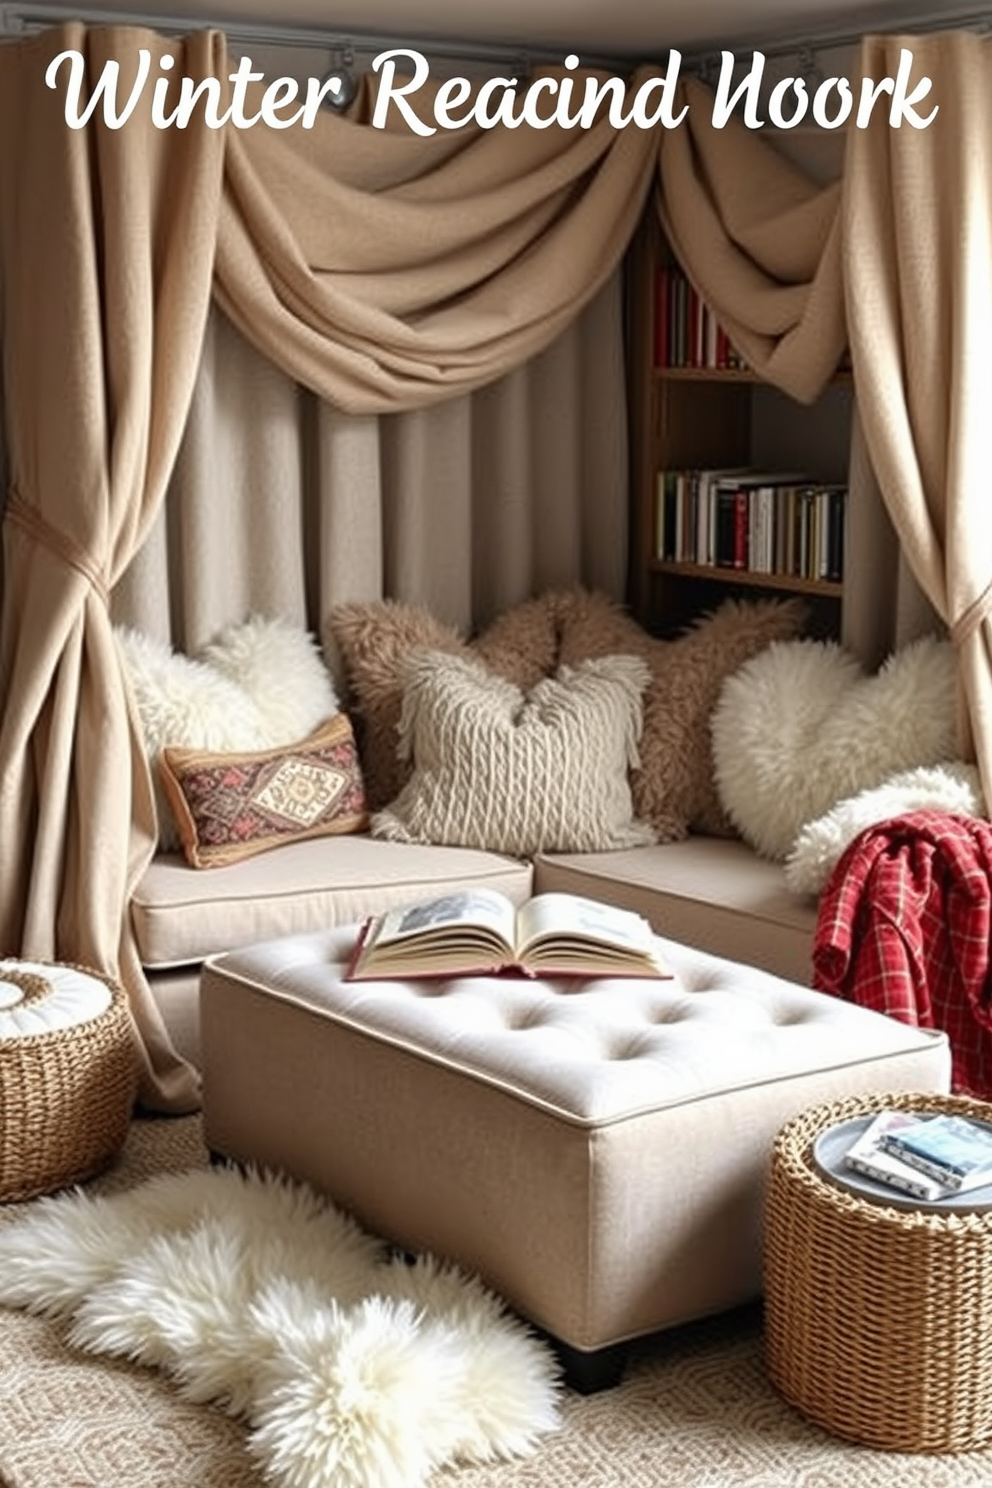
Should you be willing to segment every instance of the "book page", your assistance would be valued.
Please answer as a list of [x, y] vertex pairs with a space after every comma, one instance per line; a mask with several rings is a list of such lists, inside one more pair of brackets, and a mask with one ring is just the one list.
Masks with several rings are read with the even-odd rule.
[[642, 953], [654, 953], [654, 937], [648, 922], [635, 913], [571, 894], [551, 892], [532, 897], [518, 912], [518, 954], [522, 956], [538, 941], [552, 936], [556, 939], [590, 941]]
[[377, 923], [369, 943], [376, 946], [401, 943], [412, 938], [435, 937], [460, 926], [477, 926], [494, 934], [510, 948], [514, 941], [515, 912], [512, 902], [505, 896], [494, 890], [479, 888], [442, 895], [435, 899], [390, 911]]

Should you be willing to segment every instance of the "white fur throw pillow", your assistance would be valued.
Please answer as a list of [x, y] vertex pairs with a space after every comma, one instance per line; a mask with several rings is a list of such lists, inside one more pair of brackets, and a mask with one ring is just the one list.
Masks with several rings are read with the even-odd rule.
[[642, 692], [650, 675], [645, 661], [632, 656], [610, 656], [559, 669], [557, 677], [541, 679], [527, 694], [511, 682], [488, 671], [475, 658], [425, 651], [407, 660], [400, 728], [400, 750], [413, 756], [413, 775], [392, 803], [372, 817], [371, 834], [400, 841], [456, 844], [527, 856], [542, 851], [597, 851], [653, 842], [653, 830], [633, 818], [627, 771], [637, 763], [637, 745], [642, 723]]
[[281, 619], [254, 616], [243, 624], [229, 626], [197, 657], [186, 656], [136, 630], [117, 626], [115, 635], [138, 712], [146, 755], [151, 767], [157, 802], [160, 847], [173, 849], [179, 846], [179, 836], [159, 780], [159, 756], [165, 746], [217, 752], [244, 752], [297, 743], [339, 709], [334, 683], [311, 634]]
[[789, 853], [803, 825], [825, 814], [839, 802], [878, 785], [900, 771], [953, 759], [956, 747], [955, 714], [956, 670], [952, 644], [927, 636], [892, 654], [875, 675], [865, 675], [854, 658], [833, 642], [802, 641], [774, 643], [726, 680], [711, 718], [714, 764], [718, 790], [725, 809], [741, 835], [763, 855], [781, 861]]
[[864, 829], [908, 812], [930, 809], [953, 814], [981, 817], [987, 813], [977, 767], [953, 760], [932, 766], [920, 767], [894, 775], [879, 786], [841, 801], [823, 816], [803, 826], [785, 863], [786, 884], [796, 893], [817, 896], [822, 892], [843, 852]]

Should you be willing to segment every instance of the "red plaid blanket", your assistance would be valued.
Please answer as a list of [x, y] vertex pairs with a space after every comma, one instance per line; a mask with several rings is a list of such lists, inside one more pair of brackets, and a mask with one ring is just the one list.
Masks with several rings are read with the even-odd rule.
[[992, 957], [989, 950], [992, 921], [992, 823], [933, 811], [918, 811], [897, 817], [863, 831], [848, 848], [834, 869], [820, 903], [813, 955], [815, 987], [915, 1025], [945, 1030], [951, 1042], [953, 1090], [992, 1099]]

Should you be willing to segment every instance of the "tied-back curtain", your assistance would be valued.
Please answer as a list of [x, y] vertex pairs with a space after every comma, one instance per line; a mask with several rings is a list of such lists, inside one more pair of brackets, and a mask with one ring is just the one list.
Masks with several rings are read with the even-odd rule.
[[867, 38], [862, 46], [861, 71], [866, 77], [894, 76], [903, 47], [913, 52], [915, 77], [930, 76], [933, 87], [920, 112], [938, 103], [940, 112], [926, 128], [890, 127], [886, 110], [876, 110], [869, 128], [850, 132], [846, 161], [844, 195], [844, 264], [852, 361], [866, 443], [908, 564], [956, 643], [962, 691], [961, 748], [977, 759], [987, 801], [992, 799], [992, 433], [989, 358], [992, 329], [992, 43], [985, 37], [963, 32], [923, 37]]
[[747, 128], [734, 114], [721, 129], [713, 124], [714, 94], [703, 82], [687, 77], [680, 85], [688, 111], [683, 126], [664, 135], [658, 156], [659, 210], [668, 240], [688, 275], [748, 362], [764, 378], [802, 402], [813, 402], [835, 371], [845, 349], [846, 335], [841, 260], [840, 183], [816, 183], [761, 134]]
[[[145, 1095], [155, 1089], [165, 1104], [189, 1102], [190, 1074], [173, 1053], [135, 965], [127, 912], [130, 893], [152, 850], [153, 808], [120, 673], [108, 609], [108, 593], [143, 539], [164, 491], [182, 432], [209, 301], [224, 146], [216, 134], [195, 126], [181, 133], [154, 129], [147, 107], [138, 105], [125, 130], [70, 131], [60, 97], [43, 83], [48, 60], [67, 45], [82, 50], [97, 73], [121, 43], [121, 33], [71, 27], [0, 49], [0, 259], [9, 488], [5, 504], [3, 605], [0, 628], [0, 952], [83, 963], [131, 978], [132, 1003], [142, 1036]], [[156, 58], [166, 51], [194, 79], [216, 69], [217, 41], [204, 33], [171, 46], [149, 32], [137, 36]]]
[[[621, 259], [651, 181], [656, 132], [598, 124], [590, 130], [467, 130], [453, 137], [385, 134], [321, 113], [313, 132], [210, 129], [197, 112], [184, 129], [154, 127], [150, 105], [168, 73], [172, 108], [180, 79], [228, 76], [224, 38], [208, 32], [174, 45], [147, 31], [70, 25], [0, 48], [0, 284], [10, 484], [4, 515], [5, 576], [0, 641], [0, 842], [0, 948], [6, 952], [81, 961], [125, 981], [142, 1047], [141, 1099], [149, 1106], [182, 1111], [198, 1102], [196, 1076], [172, 1051], [140, 970], [129, 919], [130, 893], [152, 850], [150, 786], [113, 642], [106, 599], [154, 520], [178, 445], [195, 375], [211, 284], [234, 323], [291, 376], [348, 412], [369, 414], [412, 408], [488, 383], [549, 344], [608, 281]], [[63, 118], [64, 89], [45, 86], [47, 63], [66, 49], [86, 56], [86, 97], [109, 62], [120, 62], [122, 95], [130, 93], [141, 46], [151, 54], [150, 80], [123, 128], [111, 129], [98, 117], [77, 132]], [[176, 60], [170, 73], [157, 65], [167, 50]]]

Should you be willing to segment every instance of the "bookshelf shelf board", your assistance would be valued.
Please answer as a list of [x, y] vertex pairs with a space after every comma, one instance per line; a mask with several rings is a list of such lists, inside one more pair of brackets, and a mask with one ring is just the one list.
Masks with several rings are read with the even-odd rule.
[[843, 594], [843, 583], [829, 580], [811, 579], [793, 575], [759, 572], [736, 568], [695, 564], [654, 558], [649, 565], [651, 572], [695, 580], [702, 579], [713, 582], [818, 595], [840, 599]]
[[705, 382], [758, 384], [763, 381], [755, 372], [748, 368], [737, 368], [694, 366], [656, 366], [653, 369], [654, 376], [661, 381]]
[[[767, 381], [749, 367], [669, 366], [655, 364], [652, 369], [653, 375], [658, 381], [738, 383], [768, 386]], [[850, 368], [841, 368], [834, 373], [828, 386], [853, 386], [853, 375]]]

